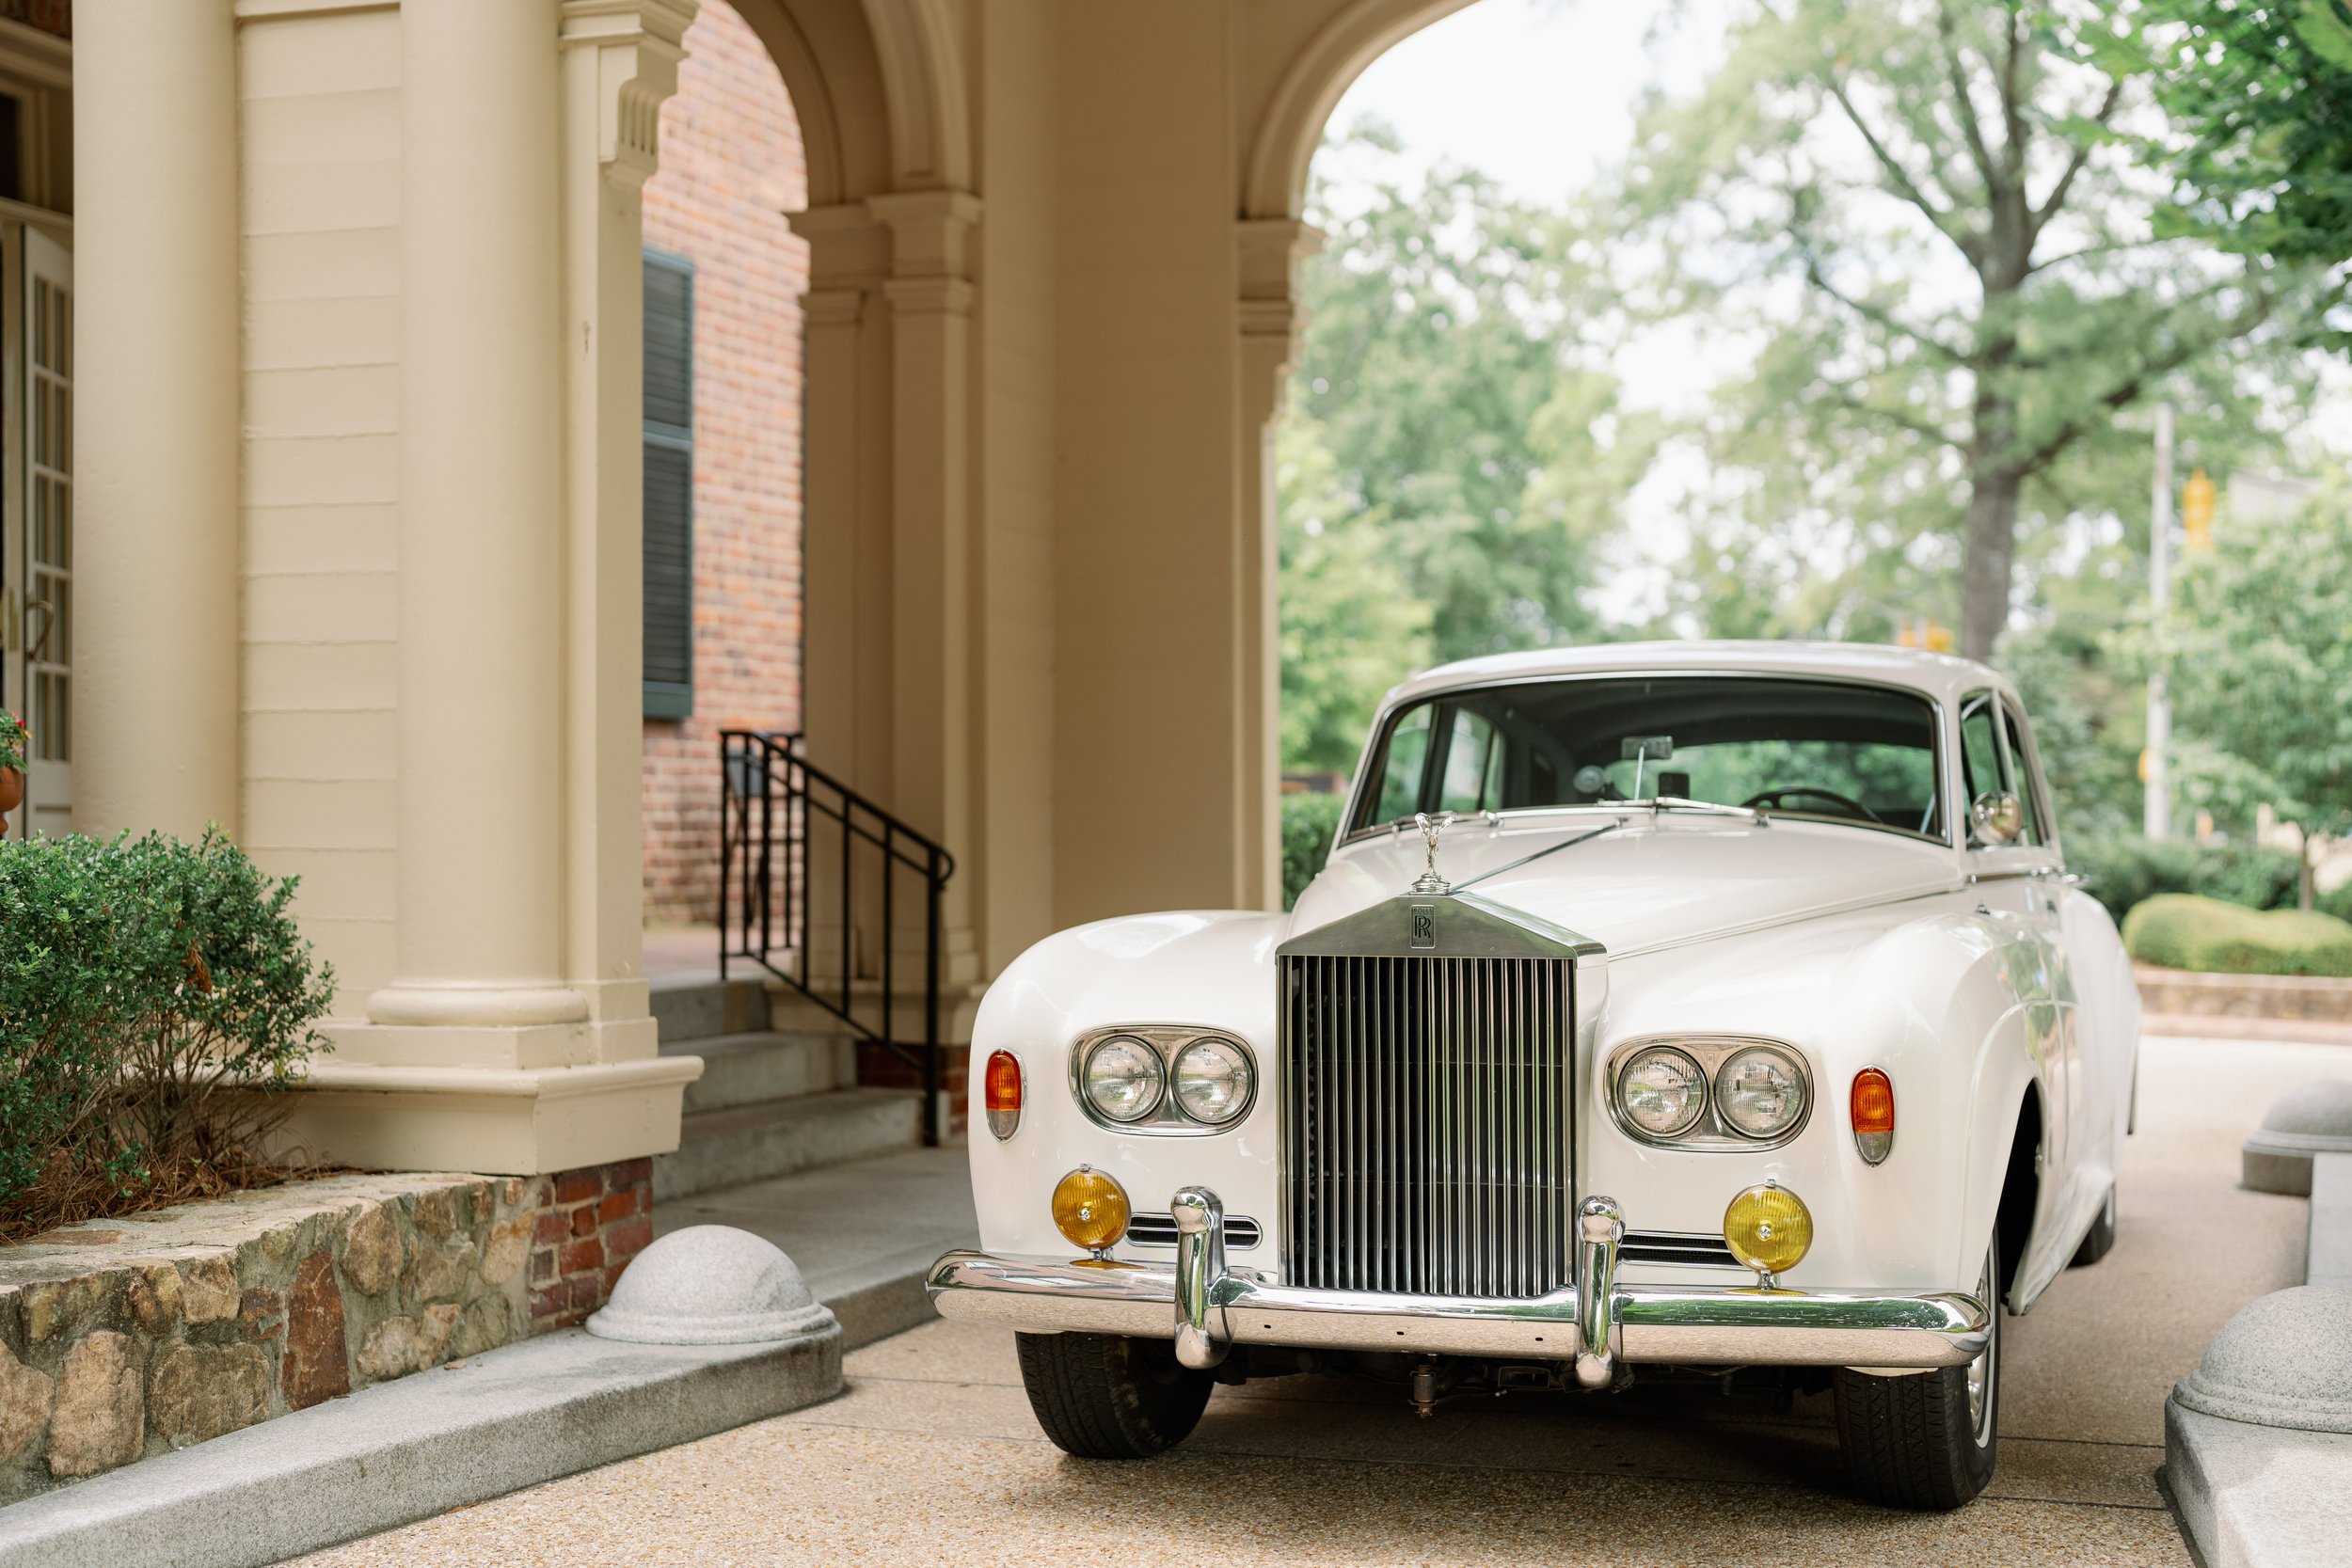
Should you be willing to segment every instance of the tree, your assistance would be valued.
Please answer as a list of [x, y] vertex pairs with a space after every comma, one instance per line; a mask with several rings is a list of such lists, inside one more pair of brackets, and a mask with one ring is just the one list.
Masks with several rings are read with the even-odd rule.
[[2233, 248], [2281, 261], [2331, 267], [2352, 256], [2352, 9], [2342, 0], [2165, 0], [2161, 11], [2173, 24], [2153, 49], [2163, 107], [2185, 140], [2170, 153], [2181, 189], [2169, 219]]
[[1281, 559], [1282, 751], [1285, 768], [1345, 770], [1354, 765], [1373, 709], [1386, 688], [1428, 662], [1592, 638], [1600, 626], [1585, 600], [1600, 543], [1620, 527], [1624, 499], [1642, 476], [1658, 436], [1655, 419], [1620, 417], [1595, 325], [1613, 305], [1594, 247], [1574, 217], [1507, 200], [1490, 180], [1457, 166], [1409, 177], [1392, 132], [1362, 124], [1326, 144], [1368, 172], [1343, 211], [1320, 179], [1310, 210], [1329, 239], [1302, 279], [1308, 323], [1277, 450]]
[[1320, 430], [1332, 456], [1336, 483], [1356, 509], [1373, 515], [1412, 596], [1431, 608], [1431, 654], [1440, 659], [1587, 639], [1598, 625], [1582, 596], [1594, 578], [1596, 546], [1617, 526], [1623, 500], [1647, 462], [1651, 425], [1610, 419], [1616, 389], [1590, 331], [1614, 306], [1598, 251], [1574, 218], [1510, 200], [1483, 174], [1442, 166], [1419, 182], [1406, 176], [1392, 132], [1360, 125], [1326, 149], [1367, 163], [1374, 174], [1360, 206], [1335, 212], [1328, 184], [1319, 182], [1310, 209], [1329, 238], [1303, 279], [1309, 323], [1289, 393], [1292, 409]]
[[[1720, 466], [1750, 475], [1697, 531], [1734, 605], [1772, 573], [1820, 587], [1822, 559], [1869, 562], [1868, 572], [1800, 612], [1846, 627], [1922, 604], [1921, 586], [1957, 577], [1961, 651], [1984, 658], [2010, 619], [2019, 563], [2058, 547], [2061, 523], [2082, 514], [2080, 484], [2111, 467], [2119, 415], [2192, 378], [2220, 390], [2233, 418], [2247, 414], [2249, 361], [2279, 369], [2279, 333], [2264, 327], [2306, 278], [2152, 230], [2156, 191], [2120, 128], [2152, 113], [2137, 12], [2088, 0], [1751, 0], [1732, 30], [1726, 60], [1694, 100], [1656, 99], [1638, 132], [1629, 192], [1679, 265], [1657, 296], [1661, 312], [1701, 305], [1765, 339], [1745, 376], [1727, 388], [1705, 434]], [[1747, 546], [1772, 530], [1800, 536], [1795, 548], [1753, 563]]]
[[2157, 631], [2157, 654], [2168, 670], [2176, 724], [2204, 751], [2189, 758], [2191, 782], [2213, 803], [2250, 817], [2254, 804], [2265, 803], [2304, 831], [2306, 845], [2301, 904], [2311, 908], [2310, 840], [2352, 832], [2352, 705], [2344, 699], [2352, 685], [2352, 493], [2341, 483], [2298, 524], [2222, 524], [2211, 549], [2192, 554], [2183, 569], [2176, 610]]

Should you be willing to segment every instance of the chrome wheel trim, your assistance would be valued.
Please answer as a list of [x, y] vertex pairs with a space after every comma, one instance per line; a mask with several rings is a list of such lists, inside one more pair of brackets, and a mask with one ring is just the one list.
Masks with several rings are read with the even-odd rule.
[[1964, 1384], [1972, 1434], [1978, 1448], [1987, 1447], [1993, 1438], [2001, 1307], [1995, 1296], [1995, 1253], [1989, 1247], [1978, 1294], [1987, 1307], [1989, 1331], [1984, 1350], [1964, 1368]]

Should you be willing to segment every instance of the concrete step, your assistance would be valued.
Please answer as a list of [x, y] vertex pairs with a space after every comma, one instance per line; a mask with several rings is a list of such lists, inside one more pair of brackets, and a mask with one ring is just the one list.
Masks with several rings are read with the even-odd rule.
[[650, 1009], [659, 1025], [660, 1039], [664, 1047], [688, 1041], [754, 1032], [768, 1028], [766, 988], [758, 981], [739, 978], [721, 982], [714, 976], [656, 978], [650, 985]]
[[654, 1158], [654, 1194], [660, 1201], [914, 1147], [920, 1142], [921, 1096], [918, 1092], [896, 1089], [852, 1088], [688, 1114], [684, 1118], [679, 1150]]
[[684, 1105], [688, 1113], [726, 1109], [856, 1086], [857, 1067], [854, 1042], [845, 1036], [828, 1033], [786, 1033], [768, 1031], [661, 1043], [662, 1055], [698, 1055], [706, 1065], [703, 1078], [686, 1087]]

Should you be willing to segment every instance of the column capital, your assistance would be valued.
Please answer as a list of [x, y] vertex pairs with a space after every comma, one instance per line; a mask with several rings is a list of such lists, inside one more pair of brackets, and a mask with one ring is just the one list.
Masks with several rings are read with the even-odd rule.
[[1291, 356], [1293, 341], [1304, 325], [1305, 312], [1298, 305], [1297, 267], [1304, 260], [1319, 252], [1326, 238], [1320, 230], [1298, 219], [1243, 219], [1235, 225], [1240, 330], [1245, 340], [1280, 340], [1285, 361]]
[[862, 318], [866, 291], [857, 287], [811, 288], [802, 298], [803, 319], [812, 326], [854, 325]]
[[966, 278], [918, 277], [894, 278], [882, 285], [895, 315], [901, 319], [930, 316], [950, 316], [966, 319], [971, 315], [977, 292], [974, 284]]
[[979, 198], [967, 191], [930, 190], [874, 196], [866, 203], [875, 217], [888, 226], [892, 236], [891, 274], [896, 278], [968, 277], [968, 243], [983, 211]]
[[676, 89], [678, 66], [684, 57], [683, 38], [696, 12], [698, 0], [562, 0], [558, 41], [564, 50], [595, 49], [598, 55], [598, 159], [606, 174], [630, 190], [641, 189], [658, 167], [658, 138], [661, 106]]

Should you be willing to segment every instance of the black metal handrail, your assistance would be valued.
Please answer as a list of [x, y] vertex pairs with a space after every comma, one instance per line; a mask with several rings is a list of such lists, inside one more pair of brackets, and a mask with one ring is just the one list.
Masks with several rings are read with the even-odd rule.
[[[939, 1143], [943, 892], [956, 866], [950, 851], [808, 762], [794, 733], [728, 730], [721, 735], [723, 784], [719, 905], [722, 979], [727, 978], [730, 959], [749, 959], [850, 1026], [862, 1039], [882, 1049], [918, 1073], [923, 1086], [922, 1127], [926, 1146]], [[923, 903], [923, 1001], [920, 1042], [900, 1038], [897, 980], [898, 884], [909, 876], [918, 880]], [[815, 864], [837, 875], [839, 887], [821, 890], [826, 899], [837, 899], [840, 934], [838, 974], [817, 974], [811, 937], [818, 891], [810, 876]], [[859, 1008], [854, 948], [861, 919], [878, 914], [879, 1006]], [[816, 843], [829, 832], [839, 847]]]

